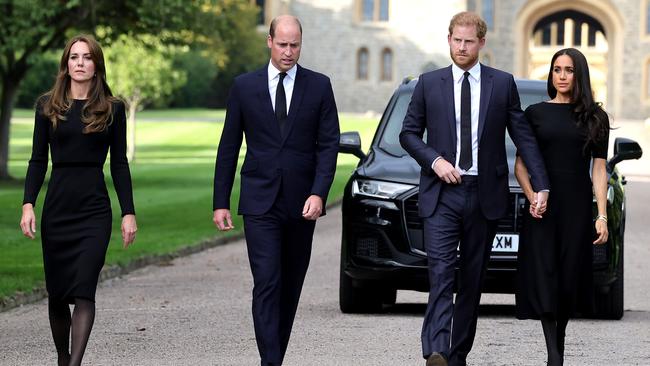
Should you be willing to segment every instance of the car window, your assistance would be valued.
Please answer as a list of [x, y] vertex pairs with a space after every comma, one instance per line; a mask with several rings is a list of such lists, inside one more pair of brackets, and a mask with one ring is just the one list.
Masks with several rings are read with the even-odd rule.
[[381, 139], [379, 142], [379, 147], [388, 153], [397, 156], [402, 156], [406, 154], [405, 150], [401, 146], [399, 140], [399, 135], [401, 131], [403, 121], [409, 105], [412, 93], [401, 93], [397, 98], [388, 118], [388, 120]]
[[538, 103], [549, 100], [549, 98], [545, 89], [541, 90], [535, 91], [520, 91], [520, 101], [522, 110], [524, 110], [530, 105]]
[[[546, 93], [546, 89], [538, 91], [520, 91], [520, 101], [522, 110], [524, 110], [530, 105], [538, 103], [545, 101], [549, 99]], [[506, 152], [509, 157], [515, 155], [516, 149], [508, 133], [506, 133]]]
[[[401, 146], [399, 142], [399, 135], [402, 128], [402, 124], [408, 108], [412, 93], [405, 92], [400, 94], [397, 98], [388, 118], [386, 125], [381, 138], [378, 144], [379, 148], [392, 155], [398, 156], [402, 156], [406, 154], [405, 150]], [[522, 109], [525, 110], [529, 105], [548, 100], [545, 88], [540, 90], [528, 91], [520, 91], [520, 98]], [[507, 152], [509, 156], [514, 156], [515, 150], [514, 145], [508, 135], [507, 140]], [[422, 139], [426, 140], [426, 132]]]

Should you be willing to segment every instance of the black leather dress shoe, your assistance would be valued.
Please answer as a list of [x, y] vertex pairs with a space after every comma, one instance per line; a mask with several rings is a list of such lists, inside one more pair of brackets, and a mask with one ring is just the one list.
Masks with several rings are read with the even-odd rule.
[[427, 359], [426, 364], [426, 366], [448, 366], [447, 358], [442, 354], [437, 352], [433, 352]]

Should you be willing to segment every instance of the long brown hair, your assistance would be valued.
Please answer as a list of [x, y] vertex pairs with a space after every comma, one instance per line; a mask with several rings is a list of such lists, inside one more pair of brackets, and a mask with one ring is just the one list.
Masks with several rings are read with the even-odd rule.
[[558, 51], [553, 55], [550, 66], [547, 82], [547, 89], [548, 95], [552, 98], [556, 97], [557, 91], [553, 84], [553, 70], [555, 61], [559, 56], [566, 55], [572, 59], [574, 71], [573, 89], [571, 93], [571, 101], [574, 105], [574, 112], [578, 125], [587, 129], [587, 141], [584, 147], [586, 149], [589, 144], [594, 144], [606, 138], [610, 129], [608, 116], [602, 107], [602, 103], [596, 102], [594, 98], [590, 80], [589, 68], [585, 56], [578, 50], [574, 48], [566, 48]]
[[72, 46], [79, 41], [87, 44], [95, 67], [95, 75], [91, 82], [88, 98], [82, 109], [81, 120], [86, 125], [82, 133], [103, 132], [112, 121], [112, 103], [118, 99], [114, 97], [106, 81], [106, 71], [103, 53], [99, 43], [90, 35], [77, 35], [67, 42], [62, 55], [56, 80], [51, 90], [44, 95], [43, 114], [49, 118], [55, 129], [58, 122], [66, 120], [66, 114], [73, 102], [70, 92], [71, 79], [69, 74], [68, 63]]

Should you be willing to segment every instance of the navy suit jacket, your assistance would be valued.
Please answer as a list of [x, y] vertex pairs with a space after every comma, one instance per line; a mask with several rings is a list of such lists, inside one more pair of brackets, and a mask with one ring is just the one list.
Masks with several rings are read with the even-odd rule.
[[320, 196], [325, 202], [335, 174], [339, 137], [338, 115], [330, 80], [326, 76], [298, 66], [290, 107], [282, 135], [272, 105], [269, 92], [267, 66], [259, 70], [238, 76], [234, 81], [227, 104], [226, 117], [217, 155], [214, 182], [213, 209], [230, 208], [230, 198], [243, 135], [246, 135], [246, 155], [240, 172], [241, 184], [238, 214], [244, 215], [257, 215], [265, 213], [271, 208], [281, 187], [290, 213], [294, 217], [300, 217], [306, 199], [313, 194]]
[[[543, 161], [532, 130], [521, 109], [518, 91], [512, 75], [496, 69], [481, 65], [481, 87], [478, 132], [479, 145], [478, 162], [479, 199], [482, 212], [487, 219], [494, 220], [506, 215], [509, 189], [508, 182], [508, 169], [505, 145], [505, 134], [507, 129], [526, 165], [531, 176], [531, 181], [534, 191], [550, 188]], [[435, 159], [441, 156], [453, 165], [455, 164], [457, 139], [454, 100], [454, 88], [451, 66], [421, 75], [414, 91], [400, 134], [400, 142], [404, 149], [421, 165], [421, 175], [419, 191], [419, 212], [421, 217], [430, 217], [435, 210], [443, 181], [436, 175], [431, 166]], [[423, 132], [427, 130], [427, 142], [423, 142]]]

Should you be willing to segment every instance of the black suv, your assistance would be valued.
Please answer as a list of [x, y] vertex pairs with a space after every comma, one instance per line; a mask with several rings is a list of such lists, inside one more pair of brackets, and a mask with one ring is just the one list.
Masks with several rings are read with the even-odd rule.
[[[422, 220], [418, 214], [418, 188], [420, 168], [399, 144], [399, 134], [417, 79], [405, 79], [393, 94], [381, 119], [367, 156], [362, 149], [358, 132], [344, 132], [340, 139], [340, 152], [353, 154], [361, 159], [346, 186], [342, 206], [342, 235], [339, 300], [341, 312], [347, 313], [380, 311], [383, 304], [395, 304], [397, 289], [429, 291], [427, 261], [423, 239]], [[593, 267], [596, 313], [587, 315], [601, 318], [620, 319], [623, 314], [623, 260], [625, 217], [625, 179], [615, 170], [615, 165], [622, 160], [641, 158], [641, 147], [634, 141], [618, 137], [614, 144], [614, 155], [608, 162], [609, 185], [607, 193], [609, 240], [605, 246], [594, 246]], [[489, 262], [483, 292], [514, 293], [519, 233], [521, 229], [525, 198], [513, 174], [515, 146], [508, 137], [507, 153], [510, 171], [510, 209], [506, 217], [500, 219]], [[517, 80], [522, 107], [548, 99], [545, 81]], [[594, 201], [594, 216], [597, 208]]]

